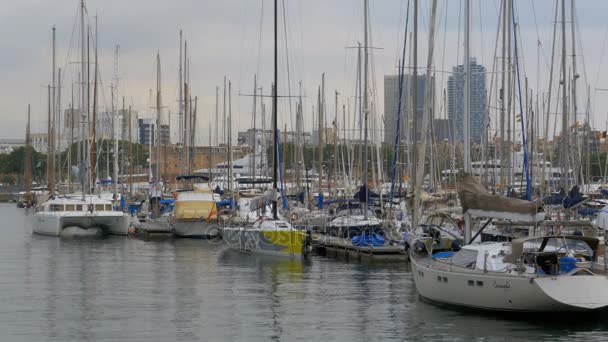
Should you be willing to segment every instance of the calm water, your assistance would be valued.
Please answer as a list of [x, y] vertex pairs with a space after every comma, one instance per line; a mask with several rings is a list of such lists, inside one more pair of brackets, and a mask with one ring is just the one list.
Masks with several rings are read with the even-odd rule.
[[512, 340], [608, 340], [608, 317], [603, 314], [582, 318], [568, 314], [565, 319], [490, 315], [438, 307], [419, 301], [408, 265], [350, 263], [314, 256], [303, 262], [252, 255], [226, 249], [222, 244], [180, 239], [157, 241], [145, 241], [123, 237], [64, 239], [33, 235], [26, 212], [11, 205], [0, 205], [1, 230], [0, 247], [0, 341], [126, 341], [259, 340], [351, 341], [356, 340], [396, 340], [497, 341]]

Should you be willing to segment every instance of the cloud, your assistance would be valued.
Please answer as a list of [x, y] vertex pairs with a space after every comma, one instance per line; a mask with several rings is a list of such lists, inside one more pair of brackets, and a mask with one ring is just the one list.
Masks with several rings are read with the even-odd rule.
[[[90, 21], [97, 14], [99, 25], [99, 52], [103, 95], [100, 99], [102, 108], [110, 106], [109, 85], [114, 82], [114, 46], [120, 44], [118, 64], [118, 97], [122, 97], [143, 115], [149, 112], [149, 89], [154, 88], [156, 79], [154, 60], [157, 51], [162, 57], [163, 103], [172, 114], [171, 121], [176, 121], [179, 53], [178, 35], [181, 28], [189, 45], [192, 93], [199, 98], [199, 143], [208, 142], [208, 125], [214, 125], [215, 93], [216, 86], [221, 86], [225, 74], [232, 82], [234, 132], [251, 127], [252, 98], [238, 95], [252, 92], [253, 74], [257, 72], [265, 93], [269, 94], [272, 72], [272, 0], [193, 1], [91, 0], [86, 3]], [[77, 22], [78, 1], [54, 1], [24, 0], [5, 6], [0, 16], [0, 31], [7, 32], [0, 41], [0, 112], [5, 120], [0, 128], [0, 136], [10, 138], [23, 137], [27, 103], [31, 103], [34, 117], [40, 130], [44, 130], [46, 117], [46, 91], [42, 86], [50, 83], [50, 27], [56, 23], [58, 64], [66, 68], [62, 104], [67, 105], [71, 91], [71, 81], [75, 80], [78, 59], [77, 33], [72, 37], [74, 26]], [[344, 48], [362, 40], [362, 1], [348, 0], [288, 0], [286, 11], [288, 20], [279, 24], [281, 31], [287, 26], [291, 93], [296, 96], [301, 80], [305, 98], [304, 111], [308, 130], [312, 127], [312, 106], [316, 104], [316, 93], [323, 71], [326, 76], [326, 90], [329, 114], [333, 114], [333, 95], [336, 88], [340, 93], [341, 102], [353, 101], [356, 70], [356, 50]], [[370, 0], [373, 45], [383, 49], [374, 51], [372, 79], [376, 79], [378, 113], [382, 113], [382, 75], [395, 72], [401, 44], [406, 1], [396, 0]], [[531, 87], [536, 88], [536, 69], [537, 39], [541, 40], [546, 59], [550, 54], [554, 1], [517, 2], [518, 20], [521, 26], [522, 59]], [[608, 3], [599, 0], [578, 2], [579, 34], [586, 64], [591, 86], [605, 87], [607, 71], [599, 65], [603, 57], [600, 47], [604, 38], [605, 24], [602, 16], [608, 9]], [[462, 58], [459, 2], [440, 0], [434, 69], [448, 71]], [[493, 59], [498, 1], [473, 0], [472, 53], [490, 69]], [[419, 65], [424, 68], [426, 61], [429, 1], [420, 1]], [[284, 36], [281, 32], [279, 89], [281, 94], [287, 95], [287, 80]], [[280, 99], [280, 125], [290, 124], [296, 120], [289, 116], [289, 100]], [[548, 68], [540, 69], [540, 84], [543, 90], [547, 88]], [[608, 96], [599, 93], [596, 108], [608, 104]], [[268, 125], [270, 121], [270, 99], [265, 99]], [[585, 91], [581, 90], [579, 103], [584, 104]], [[596, 114], [596, 124], [600, 124], [601, 116]], [[262, 12], [264, 21], [259, 26]]]

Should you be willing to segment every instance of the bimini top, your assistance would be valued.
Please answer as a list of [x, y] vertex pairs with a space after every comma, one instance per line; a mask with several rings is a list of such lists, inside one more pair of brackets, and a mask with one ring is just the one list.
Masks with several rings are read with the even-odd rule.
[[458, 193], [464, 213], [468, 211], [472, 214], [476, 216], [534, 222], [544, 220], [544, 214], [542, 204], [514, 198], [510, 198], [491, 194], [469, 174], [464, 174]]
[[511, 253], [505, 256], [504, 261], [510, 263], [516, 263], [519, 258], [523, 255], [524, 249], [524, 245], [527, 241], [531, 243], [538, 242], [539, 244], [537, 249], [535, 252], [541, 253], [546, 251], [548, 245], [551, 240], [563, 240], [565, 244], [563, 246], [571, 248], [576, 248], [579, 244], [576, 242], [582, 242], [588, 246], [593, 253], [593, 259], [596, 260], [599, 255], [599, 239], [593, 237], [577, 236], [540, 236], [536, 237], [529, 237], [511, 240]]

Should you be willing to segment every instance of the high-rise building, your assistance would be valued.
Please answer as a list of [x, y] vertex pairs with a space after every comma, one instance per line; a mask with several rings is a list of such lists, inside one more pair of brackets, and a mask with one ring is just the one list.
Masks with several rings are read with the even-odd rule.
[[[138, 140], [140, 144], [147, 145], [158, 145], [156, 141], [157, 139], [156, 134], [156, 126], [155, 119], [139, 119], [138, 122], [139, 139]], [[160, 145], [170, 145], [170, 129], [169, 125], [164, 125], [160, 124]]]
[[[397, 115], [399, 100], [399, 75], [384, 75], [384, 142], [390, 145], [394, 144], [397, 125]], [[410, 115], [409, 121], [407, 113], [411, 112], [412, 102], [412, 87], [413, 75], [407, 74], [404, 77], [402, 98], [401, 99], [400, 141], [404, 140], [406, 136], [406, 128], [411, 128], [412, 120]], [[424, 109], [426, 79], [426, 75], [417, 75], [417, 107], [415, 111], [416, 115], [418, 132], [416, 132], [418, 141], [421, 137], [420, 133], [422, 125], [422, 120]]]
[[[470, 108], [469, 125], [470, 139], [477, 143], [481, 142], [486, 116], [486, 71], [485, 67], [477, 63], [475, 58], [471, 58], [469, 62], [470, 78], [470, 88], [469, 104]], [[450, 127], [454, 133], [454, 138], [458, 142], [462, 142], [464, 138], [463, 126], [464, 90], [464, 65], [459, 65], [453, 68], [453, 73], [448, 79], [447, 91], [448, 101], [448, 115], [450, 122]]]

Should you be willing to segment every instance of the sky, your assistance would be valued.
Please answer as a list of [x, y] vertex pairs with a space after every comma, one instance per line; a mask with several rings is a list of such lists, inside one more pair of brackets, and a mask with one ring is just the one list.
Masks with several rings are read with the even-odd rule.
[[[176, 138], [180, 28], [189, 45], [191, 94], [198, 97], [198, 144], [207, 144], [210, 136], [215, 143], [215, 103], [216, 87], [220, 87], [220, 118], [222, 113], [223, 76], [231, 82], [231, 107], [234, 132], [252, 127], [253, 98], [245, 95], [253, 93], [253, 78], [256, 73], [264, 94], [268, 95], [272, 80], [272, 16], [273, 2], [269, 0], [175, 1], [141, 0], [87, 0], [87, 20], [93, 25], [97, 16], [100, 75], [100, 108], [110, 108], [110, 85], [115, 84], [117, 100], [122, 98], [143, 116], [152, 115], [150, 90], [156, 87], [156, 53], [161, 57], [163, 115], [171, 124]], [[347, 109], [346, 126], [354, 130], [353, 100], [355, 95], [357, 50], [350, 48], [363, 41], [363, 0], [279, 0], [286, 8], [279, 7], [279, 95], [279, 125], [290, 130], [295, 126], [295, 100], [302, 86], [306, 130], [311, 130], [318, 85], [324, 72], [328, 122], [332, 121], [335, 109], [334, 92], [339, 92], [338, 107]], [[57, 65], [63, 69], [62, 104], [64, 108], [70, 102], [72, 85], [77, 77], [79, 57], [77, 16], [80, 0], [0, 0], [3, 9], [0, 13], [0, 108], [0, 138], [20, 138], [24, 136], [28, 103], [32, 109], [32, 131], [46, 132], [47, 106], [46, 87], [51, 81], [51, 27], [55, 24], [57, 35]], [[608, 68], [605, 64], [608, 1], [601, 0], [576, 1], [575, 19], [576, 25], [579, 112], [582, 119], [589, 101], [593, 127], [606, 129], [608, 93], [595, 88], [608, 88]], [[402, 47], [408, 0], [370, 0], [370, 27], [371, 35], [370, 78], [374, 108], [371, 124], [376, 131], [382, 127], [383, 97], [383, 75], [395, 73]], [[555, 0], [515, 0], [515, 14], [519, 29], [521, 78], [527, 77], [530, 89], [545, 95], [548, 90]], [[461, 0], [439, 0], [433, 65], [439, 89], [444, 87], [452, 67], [462, 62], [463, 45]], [[491, 72], [494, 59], [500, 0], [471, 0], [471, 55], [486, 67], [488, 88], [495, 73]], [[420, 74], [426, 70], [431, 0], [420, 0], [418, 59]], [[570, 0], [567, 0], [568, 71], [572, 68], [570, 20]], [[270, 98], [265, 98], [267, 128], [270, 122]], [[411, 63], [409, 48], [405, 63]], [[115, 53], [116, 45], [120, 45], [118, 59]], [[556, 53], [556, 62], [562, 54]]]

